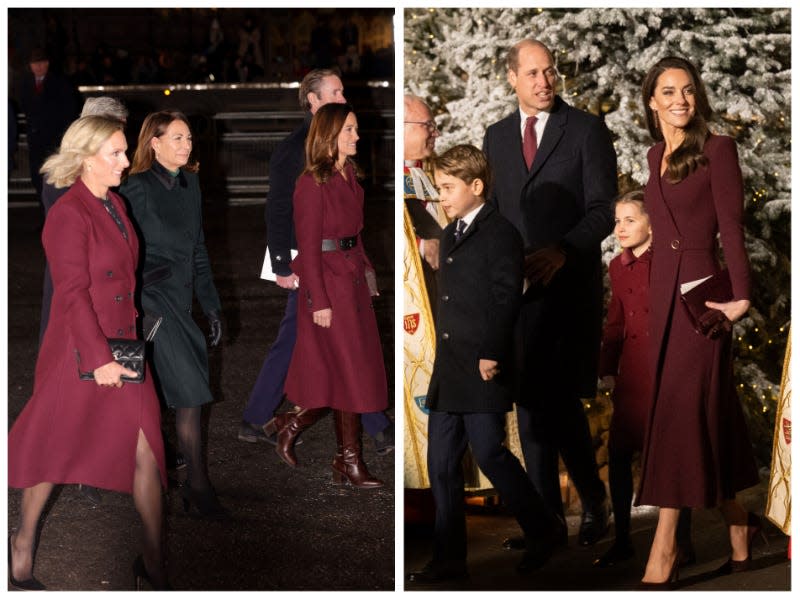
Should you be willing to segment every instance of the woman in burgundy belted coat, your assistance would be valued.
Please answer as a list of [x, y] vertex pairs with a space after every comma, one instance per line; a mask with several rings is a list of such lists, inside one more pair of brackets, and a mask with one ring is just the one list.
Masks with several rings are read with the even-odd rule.
[[[141, 384], [122, 383], [121, 375], [136, 375], [114, 361], [106, 338], [136, 338], [134, 296], [138, 241], [121, 199], [108, 189], [119, 185], [122, 172], [128, 165], [125, 138], [120, 121], [94, 116], [77, 119], [65, 133], [59, 152], [48, 159], [42, 169], [48, 182], [60, 187], [72, 186], [49, 211], [41, 236], [55, 286], [50, 319], [37, 360], [33, 394], [13, 425], [8, 438], [8, 480], [10, 487], [23, 488], [19, 528], [9, 536], [9, 574], [12, 585], [20, 589], [44, 589], [32, 575], [37, 524], [55, 483], [79, 483], [131, 494], [144, 525], [144, 553], [136, 562], [137, 579], [146, 577], [154, 587], [165, 587], [162, 551], [162, 488], [167, 486], [158, 398], [148, 373]], [[80, 380], [78, 371], [94, 373], [94, 380]]]
[[357, 170], [351, 157], [355, 155], [358, 137], [356, 116], [348, 105], [331, 103], [321, 107], [314, 115], [306, 141], [306, 167], [294, 190], [293, 211], [299, 254], [290, 266], [299, 277], [297, 340], [284, 389], [288, 398], [303, 409], [292, 415], [278, 433], [277, 454], [293, 467], [296, 463], [293, 447], [297, 435], [316, 421], [331, 407], [334, 411], [338, 450], [332, 464], [334, 483], [348, 482], [358, 487], [378, 487], [384, 484], [368, 473], [362, 458], [359, 414], [384, 410], [387, 406], [387, 387], [381, 346], [371, 296], [377, 295], [374, 270], [364, 251], [360, 235], [363, 225], [363, 190], [356, 180]]
[[[642, 462], [642, 478], [636, 503], [660, 506], [659, 519], [642, 586], [665, 587], [675, 582], [681, 557], [674, 539], [680, 507], [720, 507], [729, 528], [732, 555], [725, 568], [733, 571], [749, 568], [750, 544], [760, 526], [757, 517], [746, 512], [735, 500], [736, 492], [759, 483], [752, 450], [733, 379], [731, 324], [749, 310], [750, 277], [742, 224], [743, 186], [735, 142], [731, 138], [711, 134], [707, 124], [711, 113], [704, 87], [695, 67], [683, 58], [669, 57], [658, 62], [645, 77], [642, 93], [649, 131], [657, 143], [648, 153], [650, 176], [644, 195], [653, 231], [653, 257], [651, 266], [650, 305], [651, 373], [654, 377], [654, 397], [648, 420]], [[721, 269], [718, 257], [718, 232], [732, 283], [733, 300], [721, 303], [706, 302], [708, 327], [699, 334], [680, 298], [680, 285], [718, 273]]]

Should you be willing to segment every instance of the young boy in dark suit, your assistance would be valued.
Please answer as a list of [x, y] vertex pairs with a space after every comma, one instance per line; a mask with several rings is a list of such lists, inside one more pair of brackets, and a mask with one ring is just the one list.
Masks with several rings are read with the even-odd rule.
[[475, 459], [525, 533], [526, 551], [517, 569], [525, 573], [542, 566], [552, 553], [559, 524], [545, 505], [515, 456], [505, 446], [505, 413], [513, 408], [511, 361], [513, 330], [520, 306], [523, 281], [523, 244], [517, 229], [484, 200], [490, 181], [490, 169], [482, 152], [473, 146], [460, 144], [434, 159], [435, 180], [443, 210], [452, 221], [443, 231], [440, 242], [439, 295], [436, 355], [426, 402], [430, 413], [428, 424], [428, 471], [436, 507], [433, 558], [422, 570], [408, 575], [411, 582], [429, 583], [466, 577], [466, 530], [461, 463], [468, 443]]

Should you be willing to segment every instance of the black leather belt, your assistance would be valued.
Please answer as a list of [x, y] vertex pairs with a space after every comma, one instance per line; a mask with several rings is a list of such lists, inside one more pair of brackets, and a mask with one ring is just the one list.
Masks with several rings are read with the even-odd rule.
[[338, 239], [323, 239], [321, 245], [321, 249], [323, 252], [330, 251], [351, 249], [357, 245], [357, 236]]

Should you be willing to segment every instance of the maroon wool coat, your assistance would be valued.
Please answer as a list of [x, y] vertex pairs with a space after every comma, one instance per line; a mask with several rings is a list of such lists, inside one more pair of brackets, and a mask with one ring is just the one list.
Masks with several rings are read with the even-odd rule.
[[[289, 266], [299, 277], [297, 328], [297, 338], [284, 389], [290, 401], [304, 408], [328, 407], [349, 412], [365, 413], [385, 410], [388, 404], [387, 386], [381, 344], [370, 294], [365, 278], [366, 270], [374, 271], [364, 251], [360, 235], [363, 225], [364, 192], [356, 180], [352, 167], [347, 166], [347, 181], [337, 171], [325, 184], [317, 184], [311, 174], [303, 174], [297, 181], [293, 198], [293, 214], [299, 254]], [[321, 251], [322, 239], [337, 239], [358, 236], [357, 246], [348, 250]], [[332, 323], [329, 329], [314, 324], [312, 313], [327, 308], [332, 308]]]
[[704, 153], [709, 162], [675, 185], [659, 175], [665, 146], [662, 141], [648, 151], [650, 177], [644, 193], [653, 231], [653, 258], [651, 268], [650, 305], [651, 361], [654, 380], [654, 398], [649, 416], [642, 462], [642, 478], [636, 503], [668, 507], [710, 507], [734, 496], [736, 492], [757, 483], [758, 477], [751, 446], [733, 379], [731, 333], [712, 341], [695, 332], [680, 298], [679, 285], [720, 271], [717, 242], [718, 231], [731, 277], [734, 299], [748, 299], [750, 292], [750, 277], [742, 227], [743, 187], [735, 143], [730, 137], [712, 136], [705, 142]]
[[613, 408], [608, 449], [623, 452], [641, 451], [643, 445], [644, 431], [652, 395], [649, 368], [649, 280], [652, 251], [647, 249], [639, 258], [635, 257], [630, 249], [626, 249], [609, 263], [611, 293], [606, 322], [603, 333], [598, 373], [600, 377], [611, 375], [615, 377], [615, 386], [612, 396]]
[[43, 231], [42, 238], [54, 285], [50, 319], [37, 360], [33, 394], [9, 432], [8, 445], [9, 486], [24, 489], [41, 482], [80, 483], [121, 492], [132, 493], [138, 431], [143, 431], [158, 463], [163, 485], [167, 486], [158, 398], [148, 372], [142, 384], [125, 384], [120, 388], [99, 387], [94, 381], [79, 380], [79, 371], [91, 371], [113, 360], [106, 337], [136, 338], [135, 321], [137, 313], [134, 304], [135, 272], [138, 255], [138, 242], [120, 197], [108, 193], [128, 233], [127, 242], [100, 201], [78, 179], [49, 211]]

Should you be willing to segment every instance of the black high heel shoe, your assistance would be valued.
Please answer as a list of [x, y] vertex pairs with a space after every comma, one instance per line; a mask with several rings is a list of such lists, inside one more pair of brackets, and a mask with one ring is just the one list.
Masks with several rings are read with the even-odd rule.
[[679, 576], [679, 569], [681, 562], [681, 553], [679, 550], [674, 560], [669, 574], [666, 580], [662, 582], [650, 582], [640, 581], [637, 586], [637, 590], [644, 591], [663, 591], [676, 589]]
[[135, 582], [136, 591], [143, 591], [145, 588], [144, 584], [146, 583], [148, 587], [154, 591], [172, 591], [172, 589], [166, 581], [161, 585], [157, 585], [150, 576], [144, 564], [143, 555], [138, 555], [133, 564], [133, 571]]
[[46, 587], [33, 576], [24, 580], [18, 580], [14, 578], [13, 573], [12, 550], [12, 542], [11, 540], [12, 534], [9, 534], [8, 541], [8, 569], [9, 579], [11, 586], [20, 591], [39, 591], [46, 590]]
[[752, 512], [748, 512], [747, 517], [747, 557], [742, 560], [735, 560], [731, 557], [719, 570], [719, 574], [726, 574], [744, 572], [752, 569], [752, 547], [754, 539], [759, 533], [766, 539], [762, 530], [763, 526], [760, 517]]
[[188, 513], [192, 512], [192, 507], [200, 517], [218, 520], [227, 518], [230, 514], [220, 503], [212, 487], [200, 492], [186, 485], [181, 488], [184, 511]]

